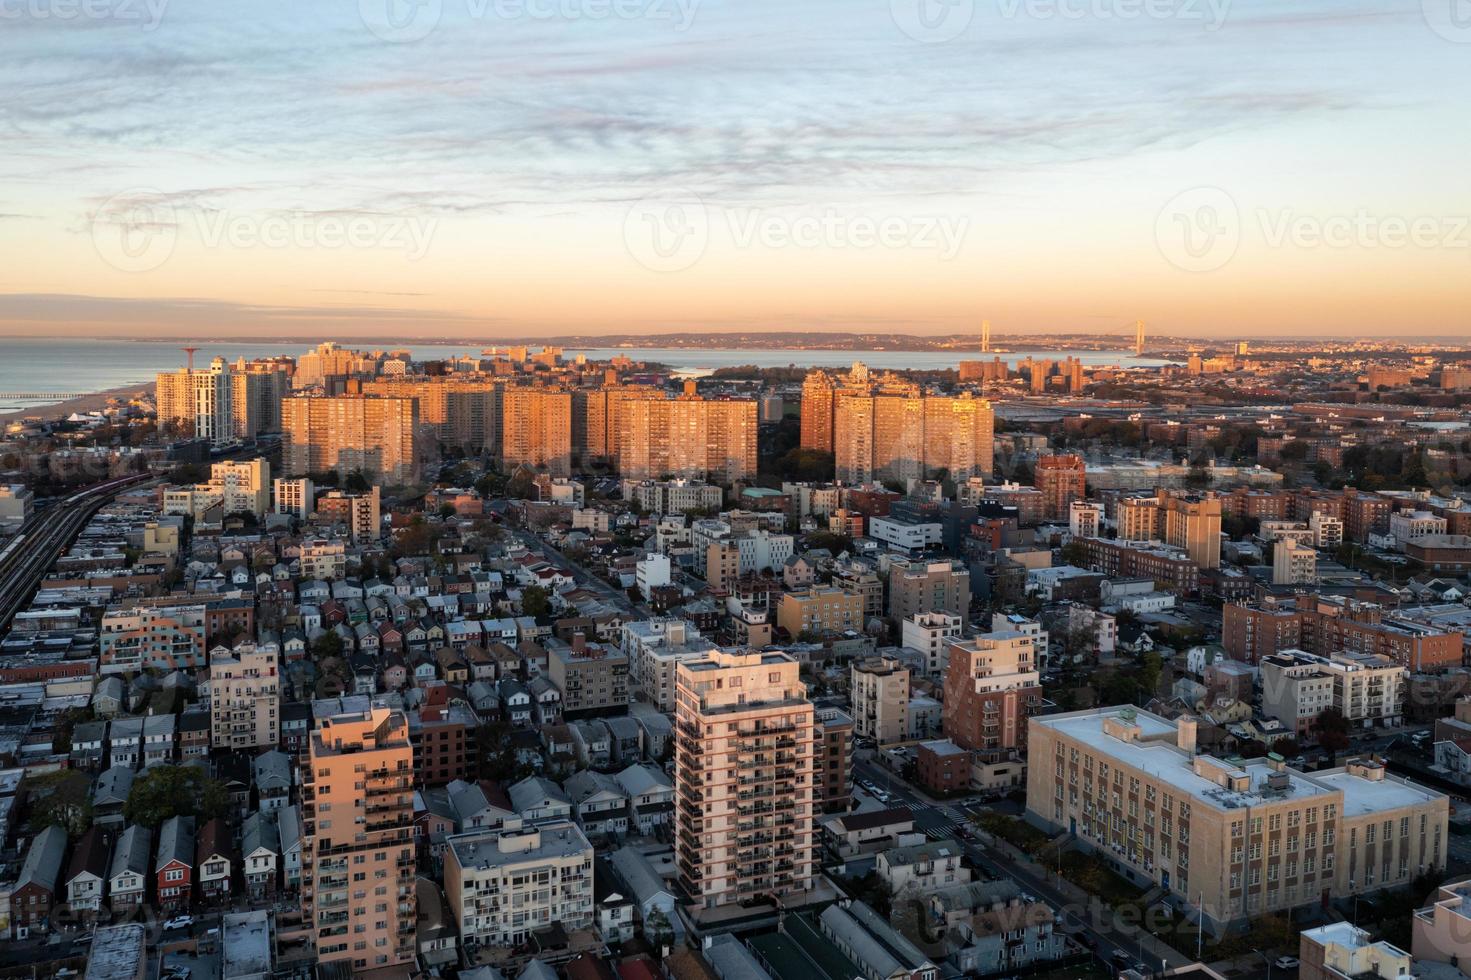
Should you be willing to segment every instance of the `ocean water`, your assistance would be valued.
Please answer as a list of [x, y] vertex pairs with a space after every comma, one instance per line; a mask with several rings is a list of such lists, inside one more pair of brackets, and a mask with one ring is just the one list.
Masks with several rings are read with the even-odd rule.
[[[18, 411], [59, 400], [56, 396], [73, 396], [151, 381], [156, 372], [183, 368], [187, 358], [178, 345], [169, 342], [90, 339], [0, 338], [0, 413]], [[693, 350], [650, 348], [566, 348], [566, 358], [581, 353], [596, 361], [622, 354], [635, 360], [661, 362], [687, 373], [704, 373], [723, 366], [752, 365], [763, 367], [846, 367], [859, 359], [873, 368], [910, 369], [942, 369], [954, 366], [959, 360], [984, 357], [976, 352], [816, 350]], [[207, 365], [217, 355], [230, 360], [307, 352], [311, 345], [272, 341], [201, 346], [195, 354], [195, 367]], [[428, 360], [478, 354], [485, 345], [360, 343], [343, 345], [367, 349], [406, 348], [418, 359]], [[1126, 351], [1090, 352], [1071, 352], [1086, 365], [1157, 366], [1166, 362], [1148, 358], [1136, 358]], [[1030, 356], [1061, 357], [1056, 351], [1017, 351], [998, 356], [1012, 363]]]

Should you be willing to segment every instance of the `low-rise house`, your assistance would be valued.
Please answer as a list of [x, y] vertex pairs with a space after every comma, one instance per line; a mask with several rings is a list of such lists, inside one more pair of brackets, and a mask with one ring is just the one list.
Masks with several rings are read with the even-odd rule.
[[145, 902], [148, 882], [149, 862], [152, 852], [152, 832], [146, 827], [135, 824], [127, 827], [119, 837], [109, 866], [107, 891], [110, 905], [115, 915], [139, 907]]
[[892, 808], [841, 815], [823, 823], [826, 842], [839, 856], [851, 856], [862, 853], [870, 853], [892, 845], [902, 836], [914, 833], [914, 821], [912, 812], [904, 808]]
[[233, 857], [228, 825], [219, 817], [205, 823], [198, 833], [195, 867], [198, 871], [199, 891], [204, 902], [216, 902], [227, 898], [231, 890]]
[[258, 808], [261, 812], [270, 813], [289, 805], [292, 780], [292, 764], [290, 758], [283, 752], [272, 750], [261, 754], [253, 761], [253, 778], [258, 801]]
[[142, 760], [142, 743], [144, 727], [144, 718], [125, 716], [113, 718], [109, 725], [109, 761], [111, 766], [124, 766], [135, 770], [139, 768]]
[[177, 717], [172, 714], [157, 714], [147, 716], [143, 720], [142, 745], [144, 766], [173, 763], [175, 759]]
[[539, 675], [531, 680], [528, 686], [537, 720], [542, 725], [560, 724], [563, 719], [561, 691], [547, 677]]
[[624, 766], [637, 762], [641, 758], [643, 737], [641, 728], [635, 719], [624, 716], [616, 716], [599, 720], [601, 725], [607, 730], [610, 742], [610, 759], [613, 764]]
[[578, 756], [584, 765], [597, 768], [607, 768], [611, 762], [611, 738], [606, 727], [598, 719], [586, 721], [575, 721], [569, 725], [577, 741]]
[[280, 856], [280, 844], [278, 828], [273, 814], [258, 810], [246, 818], [242, 828], [241, 853], [243, 877], [247, 891], [252, 898], [257, 900], [275, 894]]
[[672, 820], [674, 805], [674, 788], [672, 782], [662, 770], [652, 765], [640, 763], [628, 767], [616, 774], [616, 778], [628, 799], [629, 826], [632, 831], [645, 836], [653, 836], [659, 827], [668, 825]]
[[27, 939], [34, 933], [50, 929], [52, 908], [57, 902], [67, 844], [67, 835], [62, 828], [52, 825], [32, 839], [10, 894], [11, 917], [14, 924], [16, 939]]
[[91, 705], [95, 716], [100, 719], [111, 719], [122, 711], [126, 693], [125, 684], [120, 677], [105, 677], [100, 680], [91, 698]]
[[73, 768], [94, 772], [104, 767], [107, 760], [105, 751], [108, 726], [107, 720], [76, 723], [73, 729], [71, 743], [70, 760]]
[[613, 776], [591, 770], [581, 770], [567, 779], [565, 788], [574, 805], [576, 820], [589, 837], [607, 837], [626, 834], [628, 827], [628, 798], [619, 781]]
[[154, 865], [156, 881], [156, 893], [160, 907], [170, 911], [188, 907], [192, 894], [195, 863], [195, 822], [193, 816], [175, 816], [166, 820], [160, 825], [158, 851]]
[[96, 825], [106, 828], [120, 829], [124, 823], [123, 809], [127, 801], [136, 775], [133, 769], [123, 766], [113, 766], [99, 775], [92, 791], [93, 820]]
[[594, 899], [597, 917], [596, 924], [600, 935], [606, 943], [620, 943], [633, 939], [637, 931], [636, 906], [629, 889], [625, 886], [606, 857], [598, 856], [594, 863]]
[[177, 729], [179, 755], [182, 762], [187, 763], [192, 760], [208, 758], [211, 734], [211, 717], [208, 711], [185, 711], [179, 716]]
[[530, 776], [510, 786], [507, 791], [514, 811], [528, 824], [559, 820], [570, 820], [574, 814], [570, 797], [555, 783], [541, 776]]
[[513, 726], [526, 727], [533, 724], [532, 698], [526, 686], [516, 679], [503, 677], [498, 683], [498, 691], [500, 699], [502, 717]]
[[938, 840], [912, 846], [892, 848], [879, 852], [876, 859], [876, 872], [888, 884], [892, 895], [927, 894], [939, 888], [970, 882], [971, 872], [963, 864], [963, 849], [956, 840]]
[[612, 852], [608, 859], [636, 904], [638, 917], [644, 937], [652, 940], [657, 938], [657, 924], [661, 924], [674, 932], [672, 945], [677, 946], [683, 941], [684, 932], [683, 921], [677, 911], [677, 896], [641, 851], [631, 845], [626, 845]]
[[285, 888], [293, 891], [300, 887], [302, 868], [302, 828], [299, 809], [294, 805], [289, 805], [276, 812], [276, 818], [282, 875]]
[[94, 825], [85, 832], [75, 845], [64, 881], [67, 903], [73, 915], [85, 922], [93, 921], [102, 907], [107, 883], [110, 860], [109, 837], [104, 829]]

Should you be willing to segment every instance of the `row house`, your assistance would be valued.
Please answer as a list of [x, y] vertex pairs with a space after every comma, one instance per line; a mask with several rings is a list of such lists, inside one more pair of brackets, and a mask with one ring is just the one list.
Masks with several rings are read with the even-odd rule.
[[191, 816], [174, 816], [164, 821], [159, 830], [159, 843], [154, 865], [158, 903], [161, 908], [170, 911], [187, 908], [191, 900], [195, 862], [195, 819]]
[[107, 892], [115, 916], [123, 917], [127, 911], [141, 907], [146, 899], [150, 858], [152, 854], [152, 833], [147, 827], [135, 824], [128, 827], [119, 837], [108, 869]]
[[101, 910], [107, 882], [110, 862], [110, 838], [104, 829], [94, 825], [77, 842], [64, 880], [67, 903], [73, 915], [85, 922], [93, 921]]
[[628, 798], [619, 781], [613, 776], [591, 770], [581, 770], [567, 779], [566, 790], [574, 806], [575, 819], [589, 837], [607, 837], [626, 834], [628, 829]]
[[200, 892], [203, 901], [213, 904], [227, 899], [231, 891], [232, 869], [231, 837], [228, 825], [219, 817], [206, 822], [199, 832], [196, 847], [195, 867], [198, 872]]
[[660, 768], [646, 764], [637, 764], [630, 766], [616, 774], [616, 778], [628, 801], [628, 814], [632, 829], [640, 835], [651, 836], [661, 827], [671, 824], [674, 807], [674, 787], [672, 782]]
[[66, 832], [59, 827], [51, 825], [32, 839], [10, 895], [11, 917], [15, 927], [15, 936], [19, 939], [29, 938], [33, 932], [44, 932], [50, 928], [52, 908], [56, 902], [67, 844]]
[[263, 811], [257, 811], [246, 818], [242, 828], [241, 856], [243, 876], [247, 891], [253, 900], [258, 900], [275, 894], [280, 856], [280, 842], [279, 829], [273, 814]]

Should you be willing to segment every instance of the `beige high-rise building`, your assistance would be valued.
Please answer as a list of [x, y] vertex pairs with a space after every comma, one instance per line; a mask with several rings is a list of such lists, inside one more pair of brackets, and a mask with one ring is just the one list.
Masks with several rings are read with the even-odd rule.
[[289, 393], [289, 380], [284, 370], [278, 365], [270, 362], [252, 363], [240, 358], [229, 374], [231, 389], [231, 410], [235, 437], [249, 440], [263, 433], [282, 431], [281, 403]]
[[890, 562], [889, 585], [889, 615], [898, 622], [921, 613], [941, 612], [961, 617], [963, 627], [969, 623], [970, 593], [970, 572], [963, 562], [948, 559], [912, 561], [893, 557]]
[[506, 388], [502, 396], [502, 420], [501, 453], [502, 463], [508, 470], [521, 465], [544, 469], [553, 475], [569, 476], [572, 469], [572, 393], [558, 388], [515, 386]]
[[994, 413], [990, 402], [967, 393], [957, 397], [929, 396], [917, 390], [902, 391], [884, 388], [877, 391], [849, 388], [834, 393], [834, 452], [837, 479], [845, 482], [862, 483], [877, 480], [911, 481], [930, 478], [943, 471], [958, 481], [992, 475], [994, 446]]
[[592, 928], [594, 913], [593, 867], [594, 849], [578, 825], [567, 819], [523, 827], [473, 830], [448, 837], [445, 843], [443, 878], [446, 898], [453, 911], [460, 936], [484, 947], [516, 947], [530, 940], [532, 933], [558, 923], [568, 931]]
[[908, 709], [910, 698], [910, 672], [897, 658], [884, 656], [854, 662], [851, 668], [851, 701], [856, 735], [871, 738], [882, 744], [905, 740], [908, 732]]
[[500, 415], [504, 380], [485, 376], [441, 375], [385, 377], [361, 383], [362, 394], [377, 397], [413, 398], [418, 402], [419, 423], [431, 429], [442, 445], [459, 447], [469, 453], [497, 452], [501, 435]]
[[280, 690], [279, 653], [273, 648], [257, 649], [254, 644], [243, 644], [227, 655], [217, 653], [210, 658], [211, 747], [234, 749], [274, 748], [279, 744], [280, 726]]
[[222, 359], [216, 359], [208, 370], [196, 371], [183, 370], [156, 374], [155, 401], [158, 424], [162, 428], [170, 425], [182, 434], [219, 444], [231, 441], [235, 436], [235, 420], [232, 404], [234, 387], [229, 373]]
[[1119, 501], [1116, 510], [1119, 539], [1126, 541], [1144, 541], [1159, 540], [1185, 551], [1193, 564], [1200, 569], [1220, 568], [1221, 541], [1222, 499], [1214, 494], [1196, 495], [1161, 490], [1154, 498], [1126, 498]]
[[717, 909], [760, 897], [779, 896], [787, 905], [800, 904], [814, 884], [815, 718], [796, 660], [783, 652], [735, 653], [716, 651], [701, 659], [678, 664], [675, 714], [676, 856], [681, 884], [697, 909]]
[[1163, 536], [1166, 543], [1184, 549], [1194, 564], [1201, 569], [1220, 568], [1221, 542], [1222, 500], [1214, 495], [1201, 496], [1162, 492], [1160, 498], [1163, 523]]
[[1278, 540], [1273, 547], [1273, 584], [1280, 585], [1311, 584], [1317, 582], [1317, 550], [1289, 539]]
[[411, 398], [376, 398], [356, 396], [289, 398], [283, 402], [283, 459], [287, 476], [301, 476], [335, 469], [342, 476], [359, 470], [371, 481], [390, 485], [410, 483], [418, 477], [421, 459], [417, 402]]
[[804, 380], [801, 401], [801, 431], [800, 444], [802, 448], [832, 453], [834, 445], [834, 394], [836, 385], [832, 377], [825, 371], [817, 370], [808, 373]]
[[620, 439], [616, 458], [621, 476], [631, 479], [661, 478], [667, 476], [708, 479], [727, 484], [755, 476], [757, 465], [757, 403], [753, 400], [707, 400], [694, 394], [671, 399], [656, 396], [625, 400], [620, 406]]
[[349, 961], [354, 974], [416, 961], [416, 853], [413, 805], [414, 760], [407, 718], [401, 711], [375, 706], [325, 717], [310, 737], [302, 790], [303, 841], [301, 898], [304, 918], [315, 944], [316, 959], [322, 963]]
[[1031, 718], [1029, 724], [1027, 808], [1030, 818], [1050, 830], [1071, 832], [1082, 846], [1103, 853], [1135, 883], [1169, 891], [1184, 908], [1199, 909], [1212, 930], [1268, 913], [1408, 884], [1419, 875], [1444, 871], [1448, 845], [1448, 800], [1445, 795], [1389, 774], [1381, 763], [1358, 760], [1336, 769], [1305, 774], [1276, 759], [1226, 760], [1196, 753], [1197, 722], [1189, 716], [1171, 721], [1134, 707], [1112, 707]]

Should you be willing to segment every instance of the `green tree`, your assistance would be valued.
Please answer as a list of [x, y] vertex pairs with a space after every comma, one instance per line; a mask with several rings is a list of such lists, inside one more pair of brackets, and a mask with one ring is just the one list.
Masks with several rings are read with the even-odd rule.
[[59, 770], [26, 779], [26, 784], [31, 806], [28, 827], [31, 833], [38, 833], [50, 826], [60, 826], [73, 840], [79, 837], [91, 826], [93, 817], [89, 777], [77, 770]]
[[228, 795], [224, 784], [212, 778], [199, 766], [160, 765], [148, 768], [136, 778], [124, 807], [124, 816], [128, 822], [155, 828], [172, 816], [193, 816], [202, 822], [225, 815], [228, 808]]
[[549, 614], [551, 610], [550, 594], [547, 589], [540, 586], [532, 585], [522, 590], [521, 605], [522, 613], [527, 616], [538, 617]]
[[1350, 743], [1350, 724], [1341, 710], [1335, 707], [1327, 707], [1319, 715], [1316, 722], [1318, 744], [1325, 750], [1335, 753], [1345, 750]]
[[340, 635], [333, 630], [326, 630], [313, 641], [311, 647], [312, 659], [319, 664], [329, 659], [341, 657], [343, 652], [343, 641]]
[[352, 492], [368, 492], [371, 488], [371, 484], [362, 470], [353, 470], [347, 477], [344, 483], [345, 489]]

